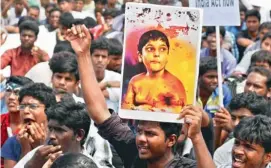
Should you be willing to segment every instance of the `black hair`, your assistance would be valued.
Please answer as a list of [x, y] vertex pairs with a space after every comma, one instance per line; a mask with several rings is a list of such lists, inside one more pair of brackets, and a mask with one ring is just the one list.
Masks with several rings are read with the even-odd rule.
[[37, 23], [35, 24], [38, 24], [37, 20], [30, 16], [24, 16], [20, 18], [18, 22], [18, 26], [19, 26], [25, 21], [32, 21]]
[[45, 105], [45, 109], [49, 108], [49, 107], [54, 105], [55, 103], [56, 105], [56, 98], [55, 96], [52, 88], [46, 86], [45, 84], [41, 83], [35, 83], [28, 85], [22, 88], [19, 93], [19, 102], [20, 104], [25, 96], [30, 96], [38, 100], [43, 104]]
[[95, 4], [99, 3], [99, 2], [104, 5], [107, 4], [107, 0], [94, 0]]
[[[216, 28], [213, 26], [209, 26], [211, 27], [207, 27], [206, 30], [206, 37], [211, 34], [216, 33]], [[220, 29], [220, 34], [224, 39], [226, 32], [225, 27], [221, 26], [220, 27], [219, 31]]]
[[13, 83], [23, 86], [30, 84], [33, 84], [34, 83], [30, 78], [22, 76], [11, 76], [6, 80], [6, 84], [11, 83]]
[[270, 32], [271, 28], [271, 22], [265, 22], [261, 24], [259, 28], [259, 32], [260, 31], [264, 29], [268, 29]]
[[143, 48], [149, 41], [154, 40], [159, 40], [159, 39], [164, 42], [165, 42], [169, 50], [170, 46], [169, 41], [167, 37], [163, 32], [156, 30], [152, 30], [145, 32], [140, 38], [138, 44], [137, 49], [140, 54], [142, 54], [142, 50]]
[[86, 17], [84, 20], [84, 23], [87, 28], [92, 28], [96, 26], [97, 24], [97, 23], [94, 19], [90, 17]]
[[45, 5], [45, 9], [50, 8], [48, 7], [57, 8], [57, 5], [53, 3], [48, 3], [50, 4]]
[[92, 41], [91, 47], [90, 50], [91, 55], [94, 51], [96, 49], [106, 50], [109, 51], [109, 48], [108, 39], [105, 38], [105, 37], [101, 37], [97, 39]]
[[271, 72], [268, 70], [262, 67], [254, 66], [256, 67], [251, 67], [248, 71], [247, 75], [248, 73], [248, 75], [253, 72], [256, 73], [257, 73], [267, 78], [266, 85], [268, 89], [271, 87]]
[[69, 2], [69, 3], [73, 1], [71, 0], [57, 0], [57, 2], [58, 4], [64, 1]]
[[110, 39], [108, 39], [109, 47], [109, 55], [122, 55], [123, 49], [122, 45], [119, 41], [119, 40], [112, 38]]
[[239, 11], [242, 12], [246, 13], [247, 12], [247, 8], [242, 4], [240, 3], [239, 7]]
[[267, 33], [266, 33], [261, 41], [261, 43], [267, 39], [267, 38], [271, 38], [271, 30]]
[[35, 22], [30, 20], [26, 20], [22, 22], [19, 27], [20, 33], [22, 33], [22, 31], [27, 30], [33, 31], [35, 34], [36, 36], [36, 38], [39, 32], [39, 25]]
[[62, 41], [58, 42], [55, 46], [53, 53], [56, 53], [64, 51], [70, 52], [75, 54], [75, 53], [69, 41]]
[[209, 56], [208, 57], [204, 57], [200, 59], [199, 72], [199, 76], [201, 76], [208, 72], [208, 71], [213, 70], [217, 71], [217, 59], [215, 57]]
[[264, 116], [268, 109], [268, 103], [264, 97], [262, 96], [260, 96], [253, 92], [249, 92], [247, 93], [242, 93], [238, 94], [234, 97], [232, 99], [228, 107], [229, 108], [231, 112], [239, 109], [244, 108], [248, 110], [254, 115], [258, 115], [260, 114]]
[[51, 166], [51, 168], [75, 168], [73, 167], [80, 168], [98, 168], [98, 167], [94, 161], [89, 157], [85, 156], [84, 154], [78, 153], [68, 153], [61, 156], [55, 160]]
[[65, 12], [61, 14], [59, 22], [61, 25], [67, 28], [70, 28], [71, 27], [74, 20], [74, 18], [72, 14], [68, 12]]
[[253, 143], [255, 143], [263, 147], [266, 154], [271, 152], [271, 118], [262, 115], [258, 115], [253, 117], [248, 117], [241, 120], [234, 130], [234, 137], [239, 140], [244, 141], [246, 141], [252, 144]]
[[113, 18], [119, 15], [120, 13], [120, 11], [116, 9], [105, 9], [102, 14], [104, 17], [108, 16], [112, 16]]
[[83, 129], [85, 131], [85, 135], [80, 143], [82, 147], [88, 135], [91, 122], [90, 118], [87, 112], [85, 105], [81, 103], [77, 103], [74, 101], [61, 101], [46, 110], [46, 113], [48, 121], [51, 120], [55, 120], [61, 125], [67, 126], [69, 128], [73, 130], [75, 134], [76, 134], [79, 129]]
[[70, 73], [74, 75], [77, 81], [79, 80], [78, 64], [77, 62], [76, 55], [70, 52], [65, 51], [61, 51], [63, 52], [59, 52], [52, 55], [54, 56], [49, 60], [49, 64], [51, 71], [52, 69], [53, 74], [56, 73]]
[[57, 11], [61, 13], [61, 10], [59, 8], [55, 7], [56, 8], [52, 8], [49, 12], [49, 17], [53, 12]]
[[270, 65], [268, 66], [271, 66], [271, 52], [264, 50], [260, 50], [258, 51], [257, 51], [252, 55], [251, 60], [251, 64], [253, 67], [255, 63], [256, 65], [256, 62], [266, 62]]
[[40, 10], [39, 6], [35, 5], [33, 5], [28, 8], [30, 9], [34, 9], [40, 11]]
[[249, 17], [253, 17], [251, 16], [257, 17], [257, 18], [260, 23], [261, 19], [261, 16], [258, 10], [254, 9], [250, 9], [252, 10], [248, 10], [246, 13], [245, 18], [246, 21], [248, 18]]

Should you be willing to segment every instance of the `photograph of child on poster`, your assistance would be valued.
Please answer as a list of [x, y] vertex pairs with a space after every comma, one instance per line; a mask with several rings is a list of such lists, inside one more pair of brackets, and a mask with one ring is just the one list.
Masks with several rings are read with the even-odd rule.
[[125, 24], [124, 45], [122, 75], [122, 93], [119, 111], [120, 115], [125, 118], [165, 121], [170, 120], [175, 115], [177, 116], [185, 105], [194, 103], [197, 84], [198, 62], [198, 49], [200, 44], [201, 18], [201, 13], [199, 9], [191, 8], [184, 8], [147, 4], [127, 3], [125, 17]]

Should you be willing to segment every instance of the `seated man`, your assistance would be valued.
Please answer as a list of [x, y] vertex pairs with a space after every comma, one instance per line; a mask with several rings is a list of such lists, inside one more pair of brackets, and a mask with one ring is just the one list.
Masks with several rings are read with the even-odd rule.
[[[98, 126], [99, 132], [103, 137], [109, 140], [112, 145], [113, 145], [124, 162], [125, 167], [136, 167], [140, 168], [151, 167], [196, 167], [201, 168], [205, 167], [212, 168], [215, 166], [209, 153], [200, 130], [201, 124], [202, 114], [197, 107], [189, 106], [184, 108], [180, 117], [184, 119], [185, 125], [183, 126], [187, 128], [188, 136], [192, 141], [195, 148], [196, 157], [198, 162], [174, 155], [173, 150], [176, 143], [178, 134], [180, 133], [179, 124], [153, 122], [149, 121], [139, 121], [137, 128], [137, 135], [135, 136], [128, 126], [127, 124], [123, 124], [120, 118], [116, 115], [109, 112], [107, 108], [105, 99], [97, 81], [95, 74], [95, 68], [91, 61], [91, 57], [89, 50], [91, 39], [88, 29], [85, 26], [77, 25], [77, 30], [74, 25], [68, 32], [66, 38], [70, 41], [73, 48], [77, 55], [79, 67], [79, 72], [81, 79], [84, 96], [89, 114]], [[82, 33], [83, 37], [78, 35]]]
[[266, 168], [271, 166], [271, 148], [270, 144], [271, 140], [271, 118], [265, 116], [260, 115], [253, 117], [249, 117], [242, 119], [236, 127], [234, 131], [234, 139], [230, 141], [231, 145], [227, 149], [228, 152], [224, 154], [233, 155], [227, 158], [230, 160], [227, 160], [218, 166], [218, 168], [230, 168], [234, 167], [235, 168], [239, 167], [246, 168]]
[[22, 116], [22, 126], [18, 134], [9, 138], [5, 143], [1, 149], [1, 154], [4, 159], [4, 164], [5, 168], [11, 168], [25, 155], [30, 151], [35, 148], [45, 143], [46, 138], [47, 118], [45, 113], [45, 109], [47, 109], [56, 103], [56, 99], [52, 89], [48, 87], [43, 84], [38, 83], [34, 83], [23, 88], [19, 93], [19, 109]]
[[21, 46], [18, 47], [13, 49], [7, 50], [1, 57], [1, 69], [3, 69], [9, 65], [11, 66], [11, 76], [23, 76], [35, 65], [40, 62], [43, 62], [49, 60], [49, 57], [47, 53], [39, 48], [34, 46], [34, 44], [37, 39], [38, 33], [39, 33], [39, 29], [37, 23], [33, 21], [27, 20], [21, 23], [19, 27], [20, 30], [20, 34]]
[[27, 168], [32, 168], [41, 167], [47, 162], [53, 162], [52, 155], [54, 155], [56, 160], [61, 154], [70, 153], [81, 153], [90, 158], [94, 160], [95, 164], [99, 165], [98, 160], [94, 157], [90, 156], [88, 152], [84, 148], [84, 144], [88, 134], [91, 122], [84, 105], [81, 103], [77, 103], [71, 99], [64, 99], [60, 102], [50, 108], [46, 111], [48, 122], [48, 127], [47, 142], [36, 148], [28, 153], [15, 167], [20, 167], [24, 166]]
[[[19, 97], [19, 92], [23, 86], [33, 83], [31, 80], [25, 77], [17, 76], [11, 76], [11, 77], [7, 79], [6, 83], [5, 100], [5, 104], [7, 105], [8, 113], [0, 115], [1, 121], [1, 149], [7, 139], [18, 133], [22, 124], [20, 116], [20, 112], [17, 107], [19, 106], [18, 95]], [[1, 167], [4, 166], [4, 159], [1, 158]]]
[[[218, 110], [220, 108], [219, 104], [218, 85], [217, 63], [216, 58], [215, 57], [205, 57], [201, 58], [200, 62], [199, 73], [198, 85], [197, 102], [209, 115], [210, 117], [214, 117], [214, 115]], [[223, 91], [223, 103], [225, 107], [230, 103], [231, 97], [232, 99], [231, 93], [227, 85], [222, 85]]]
[[[224, 77], [231, 75], [236, 65], [237, 61], [233, 55], [227, 50], [221, 47], [220, 55], [222, 64], [222, 73]], [[207, 27], [206, 33], [207, 39], [208, 47], [201, 50], [200, 57], [205, 57], [210, 56], [215, 57], [217, 56], [216, 41], [216, 34], [215, 27]], [[220, 27], [220, 44], [221, 46], [225, 36], [225, 29], [224, 27]]]

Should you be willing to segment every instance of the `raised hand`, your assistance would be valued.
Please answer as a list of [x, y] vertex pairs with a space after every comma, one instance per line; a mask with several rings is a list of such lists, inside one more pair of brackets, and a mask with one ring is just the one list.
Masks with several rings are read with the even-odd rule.
[[85, 55], [85, 54], [90, 52], [91, 38], [89, 31], [86, 27], [85, 25], [73, 25], [71, 29], [68, 29], [66, 35], [65, 34], [65, 39], [70, 42], [73, 49], [77, 55], [78, 56]]
[[197, 139], [200, 136], [202, 136], [201, 132], [201, 128], [202, 116], [203, 115], [202, 110], [201, 108], [196, 106], [188, 105], [183, 108], [181, 113], [180, 114], [179, 118], [183, 118], [184, 120], [184, 127], [186, 127], [187, 131], [187, 135], [192, 141]]
[[43, 144], [44, 144], [46, 137], [46, 130], [43, 124], [43, 123], [40, 125], [37, 123], [34, 122], [29, 125], [27, 125], [27, 129], [28, 129], [30, 134], [29, 139], [29, 143], [30, 141], [31, 146], [33, 149]]
[[39, 62], [44, 62], [48, 60], [48, 58], [47, 53], [39, 48], [40, 47], [35, 46], [31, 49], [31, 53], [38, 61]]
[[223, 108], [222, 108], [218, 110], [219, 111], [215, 113], [214, 122], [216, 127], [220, 127], [225, 130], [225, 131], [230, 132], [232, 131], [234, 127], [232, 121], [231, 116], [227, 109]]
[[29, 136], [31, 135], [28, 133], [28, 129], [25, 127], [28, 125], [23, 125], [23, 126], [20, 130], [16, 137], [20, 144], [22, 148], [22, 152], [26, 154], [28, 152], [32, 150], [30, 143]]

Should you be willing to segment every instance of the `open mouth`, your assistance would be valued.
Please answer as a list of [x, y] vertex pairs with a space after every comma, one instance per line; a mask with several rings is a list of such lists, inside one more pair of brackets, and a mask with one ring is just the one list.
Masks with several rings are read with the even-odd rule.
[[139, 152], [142, 153], [144, 153], [148, 151], [150, 149], [146, 146], [139, 146], [137, 147]]
[[35, 120], [30, 118], [24, 118], [24, 120], [23, 120], [25, 124], [30, 124], [34, 122], [35, 122]]
[[244, 160], [233, 156], [233, 157], [232, 161], [233, 159], [232, 166], [234, 168], [241, 168], [244, 163], [245, 163]]

